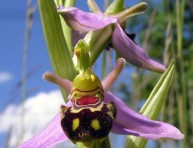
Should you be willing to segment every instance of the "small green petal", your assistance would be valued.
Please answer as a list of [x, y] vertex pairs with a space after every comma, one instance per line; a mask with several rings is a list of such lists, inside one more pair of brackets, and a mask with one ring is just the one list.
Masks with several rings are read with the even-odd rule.
[[147, 3], [143, 2], [140, 3], [129, 8], [124, 10], [119, 13], [114, 15], [115, 19], [116, 17], [119, 23], [120, 24], [125, 22], [127, 18], [143, 13], [147, 10], [148, 6]]
[[107, 9], [105, 13], [105, 14], [112, 15], [116, 14], [123, 10], [124, 10], [124, 0], [114, 0]]
[[[140, 111], [140, 113], [148, 117], [149, 118], [154, 120], [157, 119], [158, 116], [161, 110], [161, 109], [165, 102], [167, 94], [168, 91], [172, 81], [174, 73], [174, 63], [172, 60], [169, 66], [156, 85], [150, 95], [146, 102]], [[141, 148], [145, 147], [147, 140], [145, 140], [145, 139], [133, 136], [128, 136], [127, 138], [126, 147]]]
[[88, 0], [87, 3], [91, 12], [96, 13], [102, 13], [102, 12], [96, 3], [95, 0]]

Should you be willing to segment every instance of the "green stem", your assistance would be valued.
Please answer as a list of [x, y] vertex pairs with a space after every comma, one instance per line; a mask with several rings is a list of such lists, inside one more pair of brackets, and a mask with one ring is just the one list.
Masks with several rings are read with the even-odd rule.
[[54, 0], [54, 1], [57, 7], [58, 6], [64, 6], [65, 0]]
[[108, 42], [112, 34], [113, 28], [112, 24], [107, 26], [101, 29], [96, 31], [92, 31], [87, 34], [84, 38], [84, 39], [89, 46], [90, 47], [91, 59], [91, 65], [93, 65], [97, 59], [101, 52], [102, 52], [106, 45], [108, 45]]
[[[72, 55], [73, 48], [72, 43], [72, 32], [71, 28], [67, 25], [64, 19], [60, 16], [61, 24], [62, 24], [62, 28], [66, 42], [69, 50]], [[65, 0], [65, 5], [63, 6], [67, 7], [71, 7], [75, 5], [76, 0]]]
[[92, 148], [111, 148], [110, 139], [109, 141], [109, 136], [107, 137], [101, 142], [96, 142], [94, 143], [94, 147]]
[[65, 7], [71, 7], [75, 5], [76, 1], [77, 0], [65, 0]]
[[106, 64], [107, 66], [106, 59], [106, 55], [107, 55], [105, 50], [104, 49], [102, 60], [102, 79], [104, 79], [106, 75]]
[[[71, 55], [73, 50], [72, 41], [72, 32], [71, 28], [70, 28], [62, 17], [61, 15], [60, 18], [62, 29], [64, 36], [68, 49], [70, 53]], [[64, 0], [66, 1], [59, 0], [55, 0], [55, 3], [58, 8], [58, 6], [71, 7], [75, 5], [75, 0]]]
[[[187, 135], [187, 101], [186, 84], [186, 80], [184, 70], [184, 65], [182, 51], [183, 43], [183, 39], [182, 35], [183, 33], [184, 15], [185, 0], [182, 0], [180, 4], [180, 1], [178, 0], [176, 0], [176, 12], [177, 18], [176, 16], [177, 30], [177, 47], [178, 51], [177, 58], [178, 63], [180, 84], [182, 92], [183, 93], [179, 96], [178, 101], [179, 116], [180, 122], [180, 127], [184, 135]], [[185, 148], [187, 147], [187, 141], [186, 137], [185, 137], [182, 142], [182, 147]]]
[[111, 148], [110, 139], [109, 141], [109, 136], [105, 138], [102, 142], [99, 140], [95, 141], [91, 141], [90, 143], [77, 142], [76, 145], [77, 148]]

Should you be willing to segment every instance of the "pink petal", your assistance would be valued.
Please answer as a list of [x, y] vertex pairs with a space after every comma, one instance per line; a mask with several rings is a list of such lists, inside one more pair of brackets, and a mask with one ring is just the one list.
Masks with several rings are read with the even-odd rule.
[[68, 80], [61, 77], [60, 76], [48, 71], [43, 74], [43, 79], [44, 79], [50, 82], [60, 86], [61, 87], [65, 89], [63, 90], [66, 90], [69, 94], [71, 92], [72, 86], [72, 82]]
[[163, 72], [165, 71], [165, 67], [161, 64], [155, 61], [150, 58], [149, 57], [145, 51], [137, 45], [128, 37], [127, 36], [122, 29], [118, 23], [117, 23], [116, 27], [113, 33], [112, 40], [113, 47], [120, 53], [120, 56], [124, 58], [129, 62], [135, 65], [152, 71]]
[[115, 68], [102, 80], [102, 83], [104, 91], [106, 91], [110, 89], [112, 85], [119, 75], [124, 67], [126, 62], [125, 59], [121, 58], [119, 58], [118, 60], [117, 58], [117, 63]]
[[63, 17], [67, 23], [73, 30], [81, 32], [86, 32], [93, 31], [99, 29], [101, 29], [105, 27], [110, 24], [115, 23], [118, 21], [114, 18], [107, 16], [106, 16], [102, 14], [97, 14], [85, 12], [77, 8], [73, 7], [69, 7], [63, 8], [65, 7], [59, 7], [58, 9], [58, 13], [60, 13]]
[[64, 141], [68, 139], [64, 133], [62, 129], [60, 124], [61, 120], [60, 114], [58, 113], [54, 118], [48, 125], [48, 126], [37, 135], [27, 141], [18, 147], [21, 148], [44, 148], [52, 146], [60, 142]]
[[169, 138], [176, 139], [183, 139], [184, 135], [175, 127], [174, 126], [163, 122], [155, 121], [151, 120], [144, 116], [134, 111], [127, 107], [127, 105], [125, 104], [118, 98], [109, 92], [107, 93], [105, 93], [105, 102], [109, 102], [111, 101], [115, 103], [117, 110], [117, 116], [116, 118], [111, 132], [118, 134], [133, 135], [138, 136], [149, 139]]

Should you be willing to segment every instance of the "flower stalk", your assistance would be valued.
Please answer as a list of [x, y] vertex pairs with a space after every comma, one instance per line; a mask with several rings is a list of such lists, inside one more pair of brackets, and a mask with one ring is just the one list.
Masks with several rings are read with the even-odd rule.
[[[71, 55], [72, 55], [73, 46], [72, 45], [72, 32], [71, 28], [67, 25], [64, 19], [63, 20], [61, 16], [59, 16], [60, 18], [62, 29], [64, 36], [68, 49], [69, 50]], [[75, 0], [54, 0], [56, 5], [56, 7], [62, 6], [65, 7], [71, 7], [75, 5]]]

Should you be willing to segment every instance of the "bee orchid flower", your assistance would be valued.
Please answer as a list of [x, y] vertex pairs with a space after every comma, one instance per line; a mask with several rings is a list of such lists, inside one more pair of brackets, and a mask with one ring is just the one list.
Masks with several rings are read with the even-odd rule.
[[[101, 51], [100, 48], [104, 48], [108, 45], [109, 41], [119, 54], [121, 58], [122, 57], [132, 64], [152, 71], [163, 72], [165, 71], [165, 67], [161, 64], [150, 58], [147, 53], [132, 40], [123, 30], [126, 19], [134, 15], [144, 12], [147, 8], [147, 4], [144, 2], [129, 8], [117, 14], [112, 15], [100, 12], [94, 13], [85, 12], [75, 7], [61, 7], [63, 6], [58, 7], [58, 13], [63, 17], [65, 21], [72, 29], [74, 33], [73, 39], [79, 39], [84, 37], [84, 39], [91, 48], [91, 59], [94, 54], [98, 55]], [[92, 61], [96, 60], [96, 56], [94, 56]], [[87, 33], [91, 31], [93, 33]]]
[[81, 141], [86, 142], [96, 140], [101, 140], [111, 132], [116, 134], [127, 135], [132, 135], [142, 137], [148, 139], [170, 138], [179, 140], [183, 138], [184, 135], [174, 126], [163, 122], [152, 120], [130, 109], [120, 98], [116, 97], [113, 93], [109, 92], [109, 90], [123, 68], [125, 63], [125, 59], [121, 58], [117, 60], [117, 64], [113, 71], [110, 73], [108, 75], [104, 80], [100, 81], [98, 77], [90, 70], [86, 72], [81, 72], [74, 78], [73, 82], [62, 78], [54, 73], [48, 72], [44, 73], [43, 78], [48, 81], [58, 85], [66, 90], [69, 94], [69, 100], [66, 104], [61, 106], [61, 112], [57, 114], [54, 118], [40, 133], [24, 143], [19, 148], [49, 147], [66, 140], [69, 139], [73, 142]]

